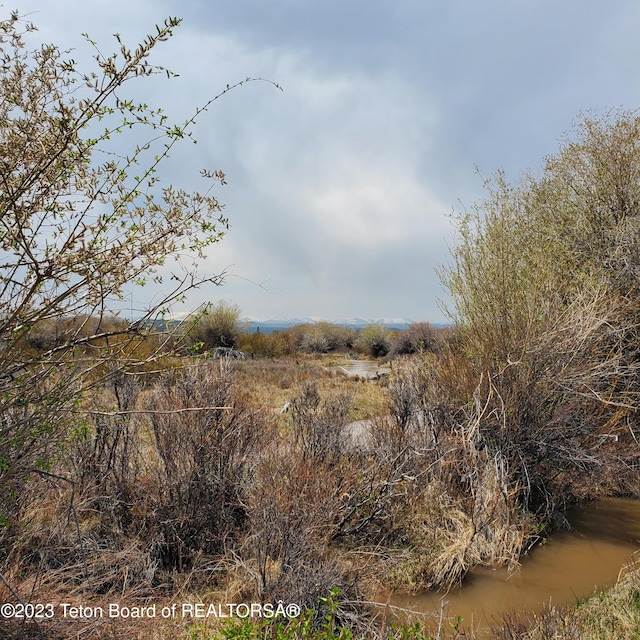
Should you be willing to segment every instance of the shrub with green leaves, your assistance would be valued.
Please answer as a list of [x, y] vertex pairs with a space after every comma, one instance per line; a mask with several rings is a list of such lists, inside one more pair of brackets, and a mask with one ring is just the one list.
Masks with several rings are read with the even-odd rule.
[[374, 323], [367, 326], [360, 330], [356, 343], [356, 347], [363, 352], [375, 358], [384, 356], [388, 354], [391, 348], [392, 340], [392, 331], [384, 325], [378, 323]]
[[243, 328], [241, 320], [241, 310], [238, 305], [222, 300], [214, 304], [209, 304], [197, 314], [188, 327], [187, 334], [187, 343], [191, 345], [195, 351], [211, 350], [217, 347], [235, 348]]
[[[487, 384], [486, 411], [480, 423], [480, 444], [506, 453], [521, 485], [524, 505], [553, 505], [555, 500], [600, 486], [625, 490], [639, 486], [634, 474], [640, 455], [637, 430], [628, 427], [638, 409], [640, 361], [640, 250], [640, 115], [636, 112], [620, 112], [585, 118], [577, 128], [575, 138], [565, 140], [557, 154], [548, 157], [539, 176], [530, 175], [512, 185], [501, 172], [487, 184], [488, 197], [475, 208], [457, 217], [458, 239], [451, 264], [440, 271], [454, 304], [450, 312], [460, 331], [462, 347], [476, 368], [479, 386]], [[493, 421], [494, 411], [506, 417], [502, 424]]]

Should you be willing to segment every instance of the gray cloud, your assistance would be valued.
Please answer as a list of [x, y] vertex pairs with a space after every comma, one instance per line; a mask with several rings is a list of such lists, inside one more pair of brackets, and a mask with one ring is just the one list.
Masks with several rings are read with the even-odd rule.
[[223, 290], [206, 290], [190, 298], [189, 305], [220, 297], [236, 301], [245, 313], [256, 316], [310, 315], [328, 318], [388, 315], [442, 321], [435, 299], [444, 295], [432, 269], [446, 259], [453, 232], [447, 215], [460, 199], [466, 207], [482, 195], [476, 164], [486, 176], [503, 166], [512, 178], [528, 167], [539, 167], [581, 110], [638, 106], [640, 94], [635, 68], [640, 48], [635, 30], [640, 18], [640, 5], [605, 4], [595, 0], [542, 1], [525, 4], [499, 0], [471, 3], [461, 0], [356, 2], [284, 0], [223, 3], [194, 0], [126, 3], [121, 0], [92, 2], [28, 0], [44, 39], [78, 47], [77, 55], [90, 56], [78, 33], [87, 31], [102, 44], [117, 30], [129, 41], [136, 41], [170, 13], [185, 17], [174, 38], [159, 50], [156, 60], [181, 74], [169, 84], [159, 79], [143, 85], [145, 100], [163, 106], [178, 121], [228, 84], [248, 76], [269, 78], [284, 86], [284, 94], [265, 83], [251, 83], [225, 96], [201, 117], [196, 132], [200, 144], [179, 150], [165, 169], [166, 178], [188, 188], [196, 187], [200, 167], [223, 168], [230, 184], [217, 192], [226, 206], [233, 228], [200, 267], [211, 274], [229, 267], [232, 272]]

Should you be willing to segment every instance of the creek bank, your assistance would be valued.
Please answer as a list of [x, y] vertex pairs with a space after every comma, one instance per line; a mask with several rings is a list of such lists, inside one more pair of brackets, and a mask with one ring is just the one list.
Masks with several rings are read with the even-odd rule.
[[640, 560], [640, 500], [609, 498], [569, 510], [566, 515], [573, 530], [555, 532], [545, 544], [540, 544], [523, 559], [521, 567], [516, 572], [509, 572], [506, 568], [494, 569], [479, 567], [469, 570], [462, 586], [445, 592], [429, 591], [413, 595], [395, 594], [389, 598], [388, 604], [415, 612], [417, 619], [423, 614], [427, 625], [444, 607], [444, 613], [454, 623], [458, 615], [463, 618], [462, 626], [476, 628], [479, 638], [491, 638], [490, 626], [498, 624], [502, 616], [512, 611], [539, 614], [548, 606], [560, 607], [575, 604], [576, 599], [584, 599], [615, 584], [623, 568], [635, 558]]

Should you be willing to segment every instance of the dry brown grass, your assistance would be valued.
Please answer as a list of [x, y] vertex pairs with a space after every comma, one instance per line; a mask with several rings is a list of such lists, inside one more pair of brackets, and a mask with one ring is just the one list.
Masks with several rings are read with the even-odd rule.
[[348, 418], [350, 422], [376, 416], [388, 413], [388, 393], [383, 382], [374, 380], [366, 381], [329, 370], [328, 368], [349, 362], [343, 356], [332, 354], [323, 355], [313, 354], [301, 354], [277, 359], [251, 359], [235, 364], [235, 373], [255, 405], [265, 407], [278, 413], [293, 398], [306, 383], [315, 382], [321, 395], [348, 394], [353, 398]]
[[[336, 355], [224, 363], [189, 358], [187, 370], [172, 369], [149, 379], [147, 387], [135, 387], [136, 376], [115, 379], [87, 400], [84, 426], [72, 432], [64, 458], [65, 473], [43, 474], [28, 487], [18, 526], [4, 534], [7, 547], [0, 570], [21, 597], [103, 603], [105, 598], [139, 603], [169, 601], [189, 592], [232, 602], [287, 598], [313, 607], [336, 584], [352, 603], [351, 616], [366, 615], [363, 600], [383, 589], [414, 590], [460, 583], [470, 566], [514, 564], [536, 535], [535, 518], [522, 507], [522, 481], [510, 447], [520, 443], [505, 427], [509, 422], [495, 382], [484, 376], [473, 386], [465, 360], [447, 352], [414, 357], [396, 363], [387, 382], [357, 380], [327, 371], [326, 366], [341, 362]], [[94, 624], [86, 637], [144, 637], [144, 623], [138, 628]], [[345, 439], [345, 424], [355, 417], [372, 416], [370, 435], [356, 442]], [[178, 637], [185, 629], [167, 624], [166, 637]], [[285, 401], [291, 403], [288, 413], [278, 413]], [[191, 411], [201, 406], [230, 408]], [[347, 409], [354, 398], [359, 404], [355, 411]], [[161, 639], [165, 627], [152, 630]]]

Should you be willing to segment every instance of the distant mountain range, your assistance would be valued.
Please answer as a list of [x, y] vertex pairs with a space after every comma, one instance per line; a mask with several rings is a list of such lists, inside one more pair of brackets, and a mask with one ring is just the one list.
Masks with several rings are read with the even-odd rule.
[[[248, 317], [243, 320], [248, 324], [250, 332], [255, 332], [259, 329], [262, 333], [270, 333], [274, 331], [283, 330], [297, 325], [306, 324], [312, 324], [323, 320], [311, 317], [293, 318], [259, 319]], [[390, 328], [400, 330], [405, 329], [415, 321], [405, 318], [377, 318], [373, 319], [357, 318], [352, 318], [348, 319], [327, 321], [332, 324], [351, 327], [355, 329], [360, 329], [372, 324], [381, 324]]]
[[[335, 325], [350, 327], [358, 330], [372, 324], [381, 324], [393, 330], [404, 330], [416, 321], [404, 317], [388, 318], [354, 318], [328, 321], [323, 319], [312, 317], [284, 318], [258, 319], [254, 317], [243, 317], [242, 321], [243, 325], [242, 330], [251, 333], [258, 331], [268, 334], [273, 332], [287, 329], [294, 326], [305, 324], [313, 324], [319, 322], [328, 322]], [[178, 317], [151, 320], [150, 324], [162, 331], [173, 329], [184, 320], [187, 314], [182, 314]], [[430, 323], [437, 328], [445, 327], [450, 325], [440, 323]]]

